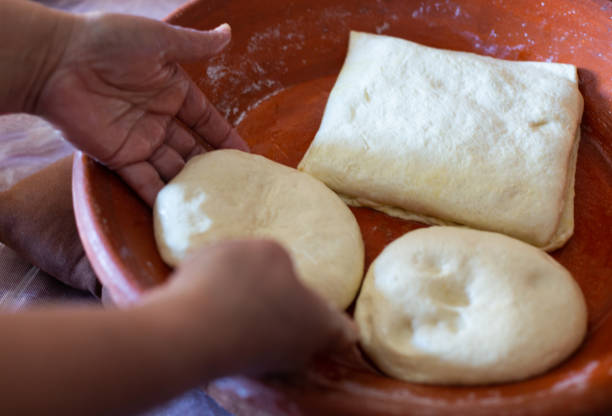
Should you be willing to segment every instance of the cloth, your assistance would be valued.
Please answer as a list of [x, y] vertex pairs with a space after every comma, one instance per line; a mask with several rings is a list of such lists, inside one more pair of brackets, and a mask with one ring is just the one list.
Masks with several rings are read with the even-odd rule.
[[[0, 192], [12, 189], [25, 178], [31, 179], [33, 174], [64, 158], [74, 152], [74, 148], [63, 139], [61, 132], [40, 118], [23, 114], [0, 116]], [[87, 290], [77, 290], [59, 281], [25, 259], [7, 246], [0, 244], [0, 310], [22, 310], [32, 306], [51, 303], [68, 303], [99, 302], [98, 298], [91, 293], [100, 292], [91, 283], [96, 281], [81, 270], [64, 280], [69, 284]], [[48, 6], [74, 12], [100, 11], [135, 14], [158, 19], [163, 18], [187, 0], [131, 0], [43, 0], [38, 2]], [[224, 416], [230, 415], [201, 390], [195, 389], [187, 393], [141, 415], [142, 416], [183, 415]]]
[[30, 264], [9, 248], [0, 243], [0, 310], [16, 311], [31, 306], [49, 303], [77, 303], [96, 302], [95, 298], [86, 292], [76, 290], [63, 284], [37, 267]]

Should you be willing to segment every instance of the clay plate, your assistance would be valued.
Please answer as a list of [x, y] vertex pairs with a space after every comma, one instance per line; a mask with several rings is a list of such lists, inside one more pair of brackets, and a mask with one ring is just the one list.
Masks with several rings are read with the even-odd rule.
[[[206, 62], [185, 65], [185, 69], [251, 145], [254, 152], [295, 167], [317, 131], [326, 100], [345, 56], [349, 29], [393, 35], [432, 46], [480, 53], [506, 59], [564, 62], [578, 65], [585, 106], [576, 178], [575, 235], [567, 245], [552, 255], [572, 272], [587, 298], [590, 328], [584, 345], [568, 360], [543, 376], [512, 384], [468, 388], [416, 385], [387, 378], [371, 367], [357, 350], [341, 358], [319, 360], [302, 373], [289, 377], [270, 377], [262, 379], [228, 378], [209, 383], [208, 390], [221, 404], [237, 414], [341, 415], [408, 414], [588, 414], [612, 412], [612, 3], [600, 0], [461, 1], [354, 0], [350, 1], [305, 0], [261, 2], [210, 0], [193, 2], [168, 17], [170, 23], [197, 28], [211, 28], [226, 20], [233, 26], [233, 41], [224, 53]], [[114, 175], [85, 156], [75, 157], [73, 191], [79, 229], [88, 255], [98, 275], [118, 303], [130, 303], [144, 291], [165, 281], [170, 270], [161, 260], [154, 244], [151, 211]], [[354, 209], [365, 240], [367, 264], [391, 241], [420, 224], [395, 219], [368, 209]]]

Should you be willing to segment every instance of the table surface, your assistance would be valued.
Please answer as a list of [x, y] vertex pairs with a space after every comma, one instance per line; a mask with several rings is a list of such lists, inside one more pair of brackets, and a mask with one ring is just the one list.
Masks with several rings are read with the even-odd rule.
[[[0, 191], [8, 189], [15, 183], [54, 162], [74, 152], [74, 148], [63, 139], [61, 132], [40, 118], [22, 114], [0, 116]], [[0, 309], [9, 310], [21, 310], [32, 306], [53, 302], [72, 303], [93, 302], [97, 301], [89, 295], [66, 286], [27, 262], [12, 250], [0, 243]], [[187, 0], [42, 0], [37, 2], [48, 6], [78, 13], [98, 11], [135, 14], [157, 19], [162, 19]], [[143, 414], [148, 416], [159, 415], [229, 415], [199, 389], [194, 389], [175, 399]]]

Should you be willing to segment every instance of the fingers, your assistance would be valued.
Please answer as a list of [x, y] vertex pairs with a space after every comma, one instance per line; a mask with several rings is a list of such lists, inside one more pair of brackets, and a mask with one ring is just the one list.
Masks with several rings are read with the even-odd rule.
[[158, 172], [164, 181], [169, 181], [183, 169], [185, 162], [189, 160], [193, 157], [206, 151], [200, 144], [198, 144], [192, 134], [183, 127], [177, 121], [171, 121], [168, 125], [165, 142], [159, 147], [155, 151], [148, 160], [151, 164]]
[[229, 123], [210, 102], [199, 88], [192, 82], [191, 82], [185, 99], [183, 105], [177, 114], [177, 118], [183, 122], [211, 145], [216, 148], [232, 148], [246, 151], [250, 151], [246, 143]]
[[359, 338], [357, 325], [349, 316], [327, 300], [321, 297], [310, 289], [304, 288], [309, 294], [307, 295], [317, 307], [318, 312], [315, 316], [315, 320], [321, 328], [325, 328], [324, 332], [326, 336], [321, 339], [325, 340], [320, 346], [319, 352], [340, 352], [345, 351], [355, 345]]
[[175, 120], [171, 120], [166, 130], [166, 136], [162, 145], [160, 145], [148, 159], [152, 166], [157, 169], [161, 177], [165, 181], [169, 181], [181, 171], [187, 161], [194, 156], [205, 152], [204, 148], [199, 144], [191, 133]]
[[193, 61], [207, 58], [218, 53], [228, 44], [231, 39], [231, 27], [227, 24], [223, 24], [212, 30], [206, 31], [200, 31], [176, 26], [164, 25], [165, 56], [168, 61]]
[[[319, 351], [340, 351], [348, 349], [358, 341], [358, 332], [356, 324], [344, 313], [340, 309], [308, 287], [299, 278], [295, 269], [289, 253], [281, 244], [272, 240], [252, 240], [250, 243], [253, 248], [262, 251], [257, 257], [262, 258], [267, 255], [264, 261], [267, 273], [275, 275], [295, 290], [293, 301], [294, 312], [300, 312], [300, 321], [305, 322], [302, 313], [308, 310], [306, 314], [314, 319], [308, 324], [313, 326], [309, 333], [320, 333], [317, 343]], [[272, 286], [278, 288], [281, 284], [272, 282]]]
[[185, 164], [185, 161], [181, 155], [177, 153], [174, 149], [166, 145], [158, 147], [148, 161], [157, 171], [164, 181], [168, 181], [178, 174]]
[[333, 316], [332, 333], [335, 335], [332, 335], [330, 344], [328, 348], [331, 351], [344, 351], [355, 345], [359, 339], [359, 332], [356, 324], [347, 314], [337, 311], [333, 311]]
[[212, 149], [205, 149], [201, 146], [197, 145], [199, 146], [194, 147], [194, 149], [190, 152], [186, 158], [187, 162], [188, 161], [195, 156], [196, 156], [205, 152], [208, 150], [214, 150]]
[[123, 179], [149, 206], [153, 206], [157, 195], [164, 185], [159, 173], [149, 162], [140, 162], [134, 164], [128, 165], [117, 170], [117, 172]]
[[[188, 91], [183, 104], [176, 117], [183, 122], [212, 146], [216, 148], [233, 148], [249, 152], [249, 147], [228, 122], [208, 100], [202, 92], [191, 80]], [[229, 25], [223, 24], [211, 31], [202, 31], [166, 25], [167, 34], [166, 38], [167, 48], [165, 55], [166, 61], [185, 61], [203, 59], [219, 53], [229, 42], [231, 38], [231, 29]], [[190, 78], [181, 69], [186, 79]]]
[[116, 170], [119, 174], [136, 192], [148, 205], [153, 206], [157, 194], [165, 184], [177, 175], [183, 168], [188, 160], [195, 156], [204, 152], [204, 148], [198, 144], [192, 134], [177, 122], [171, 120], [167, 127], [165, 141], [158, 146], [147, 160], [127, 165]]
[[302, 367], [316, 354], [337, 351], [345, 354], [348, 347], [354, 347], [357, 336], [355, 326], [348, 317], [304, 285], [295, 273], [289, 253], [280, 244], [267, 240], [244, 240], [210, 245], [193, 252], [179, 267], [168, 286], [149, 299], [174, 298], [177, 306], [187, 309], [191, 316], [202, 316], [215, 317], [211, 321], [197, 327], [198, 334], [204, 339], [211, 330], [211, 325], [218, 325], [213, 332], [221, 334], [215, 346], [221, 355], [232, 357], [232, 361], [224, 371], [251, 374], [260, 374], [272, 371], [287, 371]]
[[166, 145], [173, 149], [184, 158], [188, 160], [188, 156], [198, 147], [201, 147], [196, 141], [192, 134], [185, 129], [177, 121], [173, 121], [168, 125], [167, 132], [167, 136], [165, 141]]

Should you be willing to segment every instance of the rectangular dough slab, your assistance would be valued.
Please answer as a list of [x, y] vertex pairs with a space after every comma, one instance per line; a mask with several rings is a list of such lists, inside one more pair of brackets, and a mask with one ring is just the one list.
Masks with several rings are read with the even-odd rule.
[[574, 178], [583, 100], [579, 91], [576, 67], [567, 64], [506, 61], [468, 53], [435, 49], [393, 37], [351, 32], [349, 49], [344, 65], [328, 100], [321, 126], [298, 168], [320, 179], [342, 196], [351, 205], [372, 207], [391, 215], [433, 224], [462, 224], [474, 228], [501, 232], [548, 250], [562, 246], [573, 233]]

